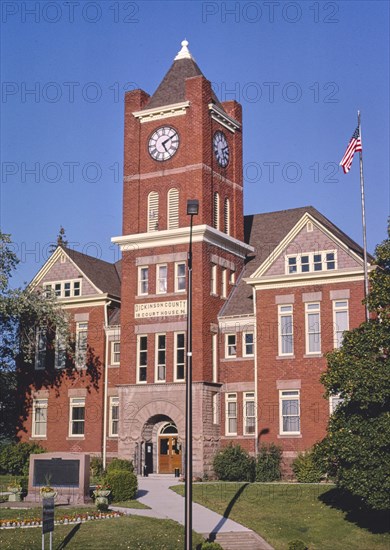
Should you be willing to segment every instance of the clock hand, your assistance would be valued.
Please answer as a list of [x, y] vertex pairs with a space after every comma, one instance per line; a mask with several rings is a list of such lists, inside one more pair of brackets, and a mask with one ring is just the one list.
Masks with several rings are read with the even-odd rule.
[[161, 144], [165, 150], [167, 152], [168, 152], [167, 148], [165, 144], [169, 141], [170, 141], [171, 138], [167, 138], [165, 141], [161, 142]]

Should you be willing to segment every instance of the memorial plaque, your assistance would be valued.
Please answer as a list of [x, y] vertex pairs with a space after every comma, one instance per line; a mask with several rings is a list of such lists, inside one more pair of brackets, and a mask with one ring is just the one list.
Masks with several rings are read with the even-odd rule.
[[58, 458], [36, 460], [34, 463], [34, 478], [33, 485], [37, 487], [48, 485], [55, 487], [59, 487], [63, 486], [70, 487], [79, 487], [79, 471], [80, 461], [73, 459], [69, 460]]
[[51, 497], [43, 499], [42, 520], [42, 534], [49, 533], [54, 531], [54, 497]]

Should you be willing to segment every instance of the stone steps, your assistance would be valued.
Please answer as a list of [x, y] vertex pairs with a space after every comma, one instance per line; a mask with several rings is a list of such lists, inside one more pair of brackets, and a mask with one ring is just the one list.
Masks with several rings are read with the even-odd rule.
[[219, 543], [224, 550], [273, 550], [273, 547], [271, 546], [263, 539], [258, 535], [252, 531], [241, 532], [220, 532], [215, 534], [215, 542]]

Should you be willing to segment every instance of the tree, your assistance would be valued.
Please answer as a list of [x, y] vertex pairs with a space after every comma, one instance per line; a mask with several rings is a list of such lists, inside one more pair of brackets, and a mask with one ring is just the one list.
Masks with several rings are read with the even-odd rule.
[[329, 421], [327, 437], [318, 445], [317, 455], [322, 459], [329, 474], [335, 476], [338, 486], [361, 498], [364, 503], [373, 509], [382, 510], [390, 508], [390, 486], [388, 474], [390, 470], [389, 446], [390, 438], [390, 376], [390, 225], [388, 238], [376, 248], [376, 269], [370, 273], [370, 293], [367, 299], [368, 308], [372, 314], [370, 320], [357, 328], [345, 333], [341, 348], [327, 354], [328, 368], [321, 379], [326, 389], [326, 396], [339, 394], [343, 401], [338, 406]]
[[10, 288], [9, 281], [19, 261], [12, 248], [12, 243], [10, 235], [0, 232], [0, 265], [1, 269], [0, 288], [0, 384], [1, 388], [0, 399], [0, 431], [2, 440], [13, 438], [15, 434], [16, 376], [16, 360], [32, 365], [35, 355], [36, 332], [38, 327], [43, 327], [48, 334], [53, 334], [57, 331], [66, 337], [68, 333], [68, 321], [66, 315], [57, 302], [54, 296], [46, 296], [40, 291], [29, 287], [14, 289]]

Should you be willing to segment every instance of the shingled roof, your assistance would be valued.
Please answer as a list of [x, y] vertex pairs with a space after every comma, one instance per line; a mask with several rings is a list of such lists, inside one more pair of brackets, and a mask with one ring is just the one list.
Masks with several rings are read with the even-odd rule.
[[78, 267], [91, 281], [99, 290], [112, 296], [120, 298], [121, 294], [120, 286], [121, 288], [120, 271], [121, 265], [120, 261], [113, 264], [105, 261], [82, 253], [63, 246], [62, 248]]
[[[244, 280], [252, 275], [277, 247], [299, 221], [305, 213], [309, 214], [326, 228], [349, 248], [363, 258], [363, 248], [354, 241], [311, 205], [298, 208], [267, 213], [244, 216], [244, 240], [255, 249], [254, 255], [248, 257], [243, 271], [238, 278], [236, 286], [227, 302], [220, 312], [220, 317], [224, 317], [253, 314], [253, 305], [252, 288]], [[369, 255], [369, 260], [373, 259]]]
[[[200, 76], [204, 76], [200, 69], [187, 48], [188, 42], [183, 40], [181, 50], [176, 57], [173, 63], [155, 92], [150, 98], [144, 108], [145, 109], [155, 108], [182, 102], [185, 101], [185, 80], [192, 77]], [[210, 100], [223, 109], [223, 108], [213, 91]]]

